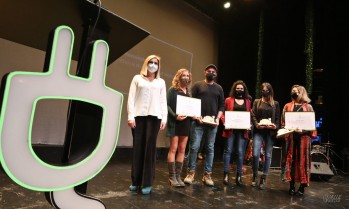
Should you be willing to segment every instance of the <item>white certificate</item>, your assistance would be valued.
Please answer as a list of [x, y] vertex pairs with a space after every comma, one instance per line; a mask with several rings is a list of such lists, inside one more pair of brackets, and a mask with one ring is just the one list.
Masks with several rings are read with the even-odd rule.
[[195, 116], [197, 117], [201, 117], [201, 99], [193, 98], [185, 96], [177, 95], [176, 114], [179, 115], [187, 116], [191, 117]]
[[246, 111], [225, 111], [225, 129], [250, 129], [251, 127], [251, 125], [250, 112]]
[[293, 130], [299, 128], [297, 129], [308, 130], [316, 130], [315, 121], [315, 113], [313, 112], [285, 112], [285, 128]]

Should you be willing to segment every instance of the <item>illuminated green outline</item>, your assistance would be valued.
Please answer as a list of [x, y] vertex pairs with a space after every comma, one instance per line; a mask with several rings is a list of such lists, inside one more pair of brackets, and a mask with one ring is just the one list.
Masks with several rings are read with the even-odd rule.
[[[45, 96], [43, 97], [39, 97], [34, 100], [31, 117], [29, 123], [29, 140], [28, 142], [29, 148], [33, 156], [40, 164], [53, 169], [68, 169], [77, 167], [87, 162], [97, 151], [102, 141], [104, 134], [105, 117], [106, 108], [105, 106], [96, 102], [81, 98], [58, 96]], [[70, 166], [55, 166], [47, 164], [37, 157], [31, 146], [31, 141], [32, 125], [36, 104], [41, 98], [62, 99], [69, 99], [81, 101], [101, 106], [103, 110], [103, 116], [99, 141], [97, 146], [90, 155], [80, 162]], [[107, 50], [107, 55], [105, 61], [105, 67], [107, 64], [109, 53], [109, 47], [106, 41], [100, 40], [95, 41], [93, 45], [93, 49], [89, 74], [89, 78], [83, 78], [71, 75], [69, 72], [71, 63], [72, 51], [74, 40], [74, 34], [71, 28], [67, 26], [60, 26], [55, 30], [53, 44], [51, 54], [49, 68], [47, 72], [15, 72], [9, 73], [6, 79], [6, 86], [5, 86], [0, 118], [0, 162], [8, 176], [19, 185], [25, 188], [37, 191], [56, 191], [65, 190], [81, 184], [95, 177], [107, 164], [115, 151], [118, 141], [121, 121], [120, 119], [117, 125], [118, 127], [116, 135], [115, 144], [110, 155], [107, 159], [94, 174], [79, 182], [65, 187], [55, 188], [39, 188], [30, 186], [16, 178], [9, 170], [4, 159], [2, 151], [2, 138], [4, 118], [7, 108], [8, 96], [10, 88], [10, 84], [13, 77], [17, 75], [23, 75], [46, 76], [52, 74], [53, 70], [54, 58], [56, 53], [58, 33], [65, 28], [70, 31], [72, 36], [70, 48], [69, 59], [67, 69], [67, 76], [68, 76], [74, 79], [88, 81], [92, 80], [93, 69], [96, 52], [96, 45], [99, 43], [105, 43]], [[105, 85], [106, 74], [107, 66], [104, 69], [104, 78], [102, 83], [104, 88], [120, 96], [121, 102], [119, 113], [119, 118], [121, 119], [123, 102], [124, 99], [123, 94]]]

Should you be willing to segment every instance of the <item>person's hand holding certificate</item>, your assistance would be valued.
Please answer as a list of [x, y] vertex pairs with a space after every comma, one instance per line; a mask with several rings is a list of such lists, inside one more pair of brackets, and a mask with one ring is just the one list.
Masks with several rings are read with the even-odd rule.
[[225, 111], [225, 129], [250, 129], [251, 127], [251, 125], [250, 112], [246, 111]]
[[316, 130], [315, 123], [315, 113], [313, 112], [285, 112], [285, 127], [286, 129], [297, 130]]
[[177, 95], [176, 114], [178, 115], [191, 117], [195, 116], [197, 117], [201, 117], [201, 100], [196, 98], [187, 97], [185, 96]]

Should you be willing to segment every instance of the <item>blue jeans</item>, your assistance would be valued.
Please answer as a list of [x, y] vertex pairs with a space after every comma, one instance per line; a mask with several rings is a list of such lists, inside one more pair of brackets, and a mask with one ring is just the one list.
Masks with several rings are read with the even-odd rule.
[[205, 161], [205, 168], [204, 168], [206, 172], [212, 172], [212, 167], [214, 156], [214, 146], [217, 130], [217, 125], [216, 127], [209, 125], [202, 124], [204, 125], [199, 124], [195, 121], [193, 121], [191, 125], [190, 146], [189, 151], [189, 155], [188, 170], [195, 170], [196, 166], [197, 156], [198, 151], [200, 146], [201, 140], [205, 140], [205, 148], [206, 152]]
[[260, 132], [255, 132], [253, 139], [253, 175], [257, 176], [258, 172], [260, 154], [261, 150], [261, 147], [264, 141], [265, 146], [264, 151], [265, 149], [265, 160], [263, 168], [263, 174], [267, 176], [269, 169], [271, 161], [273, 148], [274, 141], [270, 133], [270, 131], [258, 131]]
[[234, 148], [234, 141], [238, 142], [237, 143], [238, 152], [237, 167], [237, 172], [241, 174], [242, 173], [242, 169], [243, 163], [246, 147], [248, 140], [243, 138], [243, 135], [244, 133], [240, 131], [235, 131], [232, 136], [227, 139], [226, 140], [224, 152], [223, 156], [224, 166], [224, 172], [229, 172], [229, 165], [231, 160], [231, 156], [233, 152]]

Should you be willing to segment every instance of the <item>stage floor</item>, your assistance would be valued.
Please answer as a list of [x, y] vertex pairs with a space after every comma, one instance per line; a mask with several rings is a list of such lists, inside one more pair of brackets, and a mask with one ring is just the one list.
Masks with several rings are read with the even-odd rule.
[[[203, 170], [203, 161], [198, 161], [197, 168], [197, 173], [194, 184], [183, 188], [178, 188], [170, 187], [168, 183], [168, 174], [165, 154], [157, 159], [156, 170], [156, 178], [153, 187], [153, 192], [149, 195], [144, 195], [134, 192], [129, 191], [131, 167], [130, 157], [117, 153], [105, 168], [94, 178], [88, 184], [87, 194], [93, 196], [102, 200], [108, 209], [130, 208], [159, 208], [163, 209], [188, 208], [263, 208], [267, 209], [280, 208], [349, 208], [349, 176], [345, 175], [337, 175], [326, 181], [317, 180], [311, 182], [310, 187], [306, 188], [305, 195], [301, 197], [290, 196], [288, 193], [289, 184], [280, 181], [280, 169], [271, 169], [267, 181], [267, 189], [262, 191], [250, 186], [251, 182], [251, 167], [246, 164], [246, 173], [242, 178], [246, 186], [242, 187], [235, 186], [235, 179], [230, 179], [232, 183], [229, 187], [222, 184], [223, 172], [223, 164], [221, 159], [216, 159], [213, 168], [214, 169], [212, 177], [215, 183], [214, 187], [204, 186], [201, 181]], [[4, 172], [0, 170], [0, 209], [47, 209], [52, 208], [45, 199], [44, 193], [28, 190], [19, 186], [12, 181]]]

